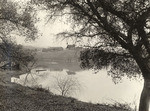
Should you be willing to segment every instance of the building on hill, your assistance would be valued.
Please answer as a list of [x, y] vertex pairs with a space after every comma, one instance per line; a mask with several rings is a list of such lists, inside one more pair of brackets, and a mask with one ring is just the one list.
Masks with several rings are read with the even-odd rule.
[[75, 47], [76, 50], [82, 50], [84, 48], [82, 47]]
[[84, 47], [77, 46], [76, 47], [74, 43], [73, 45], [67, 45], [66, 49], [73, 50], [82, 50], [83, 48]]
[[75, 44], [71, 45], [67, 45], [66, 49], [73, 50], [71, 49], [75, 49]]

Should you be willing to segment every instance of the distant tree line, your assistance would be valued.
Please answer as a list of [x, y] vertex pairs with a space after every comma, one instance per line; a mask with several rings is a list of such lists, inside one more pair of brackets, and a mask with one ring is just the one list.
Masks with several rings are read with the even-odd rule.
[[62, 51], [64, 49], [61, 47], [50, 47], [48, 48], [44, 48], [43, 47], [42, 52], [49, 52], [58, 51]]

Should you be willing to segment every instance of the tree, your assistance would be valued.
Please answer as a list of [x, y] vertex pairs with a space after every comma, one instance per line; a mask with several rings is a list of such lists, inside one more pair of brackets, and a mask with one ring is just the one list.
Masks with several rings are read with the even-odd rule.
[[62, 96], [66, 96], [70, 95], [74, 93], [80, 89], [80, 85], [78, 80], [74, 77], [66, 75], [56, 75], [58, 76], [54, 76], [53, 89], [54, 87], [55, 91], [59, 92]]
[[69, 17], [73, 19], [74, 26], [74, 30], [70, 32], [65, 32], [61, 33], [66, 37], [70, 37], [70, 36], [74, 37], [79, 38], [87, 37], [93, 39], [97, 39], [97, 43], [92, 47], [81, 53], [81, 66], [83, 67], [100, 69], [107, 66], [112, 66], [112, 70], [110, 72], [117, 76], [121, 75], [125, 73], [130, 77], [136, 73], [140, 71], [144, 79], [144, 85], [140, 100], [139, 111], [149, 111], [150, 91], [150, 38], [149, 40], [150, 34], [150, 4], [149, 0], [56, 0], [58, 1], [52, 0], [33, 0], [31, 1], [36, 4], [40, 4], [45, 5], [47, 10], [51, 10], [49, 11], [51, 17], [58, 17], [58, 15], [69, 15]]
[[32, 74], [31, 71], [33, 69], [36, 67], [37, 59], [35, 56], [37, 54], [33, 51], [28, 49], [19, 48], [21, 49], [17, 52], [19, 52], [15, 58], [14, 60], [19, 63], [22, 70], [23, 71], [26, 73], [25, 82], [24, 80], [24, 85], [26, 85], [26, 82], [29, 80], [27, 80], [29, 75], [31, 75], [31, 76], [35, 82], [35, 79]]
[[24, 4], [24, 7], [21, 7], [18, 3], [8, 0], [0, 0], [0, 7], [1, 5], [0, 12], [0, 36], [1, 40], [8, 39], [10, 39], [11, 34], [15, 34], [14, 33], [17, 35], [18, 34], [20, 36], [24, 36], [29, 40], [35, 40], [33, 39], [37, 38], [37, 31], [38, 33], [36, 26], [35, 28], [35, 23], [38, 21], [36, 17], [34, 16], [36, 16], [34, 8], [31, 7], [31, 5], [29, 5], [29, 3]]
[[0, 0], [0, 50], [1, 62], [5, 61], [10, 64], [10, 69], [11, 67], [11, 63], [14, 62], [15, 64], [22, 65], [27, 67], [28, 64], [30, 64], [30, 62], [35, 60], [33, 56], [33, 54], [31, 54], [31, 51], [25, 51], [21, 45], [17, 45], [14, 38], [12, 37], [15, 33], [15, 36], [25, 36], [27, 40], [35, 40], [33, 39], [37, 38], [37, 29], [35, 26], [35, 24], [37, 21], [34, 16], [33, 9], [28, 3], [22, 8], [18, 3], [8, 0]]

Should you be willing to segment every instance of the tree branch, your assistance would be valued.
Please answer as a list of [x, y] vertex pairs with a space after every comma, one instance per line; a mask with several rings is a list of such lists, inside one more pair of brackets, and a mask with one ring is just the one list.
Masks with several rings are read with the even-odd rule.
[[134, 22], [134, 20], [127, 18], [127, 16], [128, 14], [124, 12], [115, 10], [112, 6], [112, 5], [107, 2], [104, 0], [98, 0], [100, 4], [100, 5], [103, 9], [103, 10], [107, 11], [121, 19], [130, 26], [133, 26]]

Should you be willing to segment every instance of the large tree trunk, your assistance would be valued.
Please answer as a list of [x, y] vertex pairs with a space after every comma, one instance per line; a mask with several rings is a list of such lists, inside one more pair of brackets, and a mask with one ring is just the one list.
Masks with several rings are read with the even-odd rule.
[[143, 90], [141, 94], [140, 102], [139, 107], [139, 111], [149, 111], [150, 99], [150, 79], [144, 79], [144, 83]]
[[144, 79], [144, 84], [140, 99], [139, 107], [139, 111], [149, 111], [150, 101], [150, 68], [149, 64], [150, 65], [148, 60], [143, 59], [143, 57], [141, 57], [139, 52], [137, 51], [133, 51], [133, 53], [131, 52], [132, 53], [135, 60], [136, 60], [137, 64], [139, 67], [141, 71], [142, 75]]

